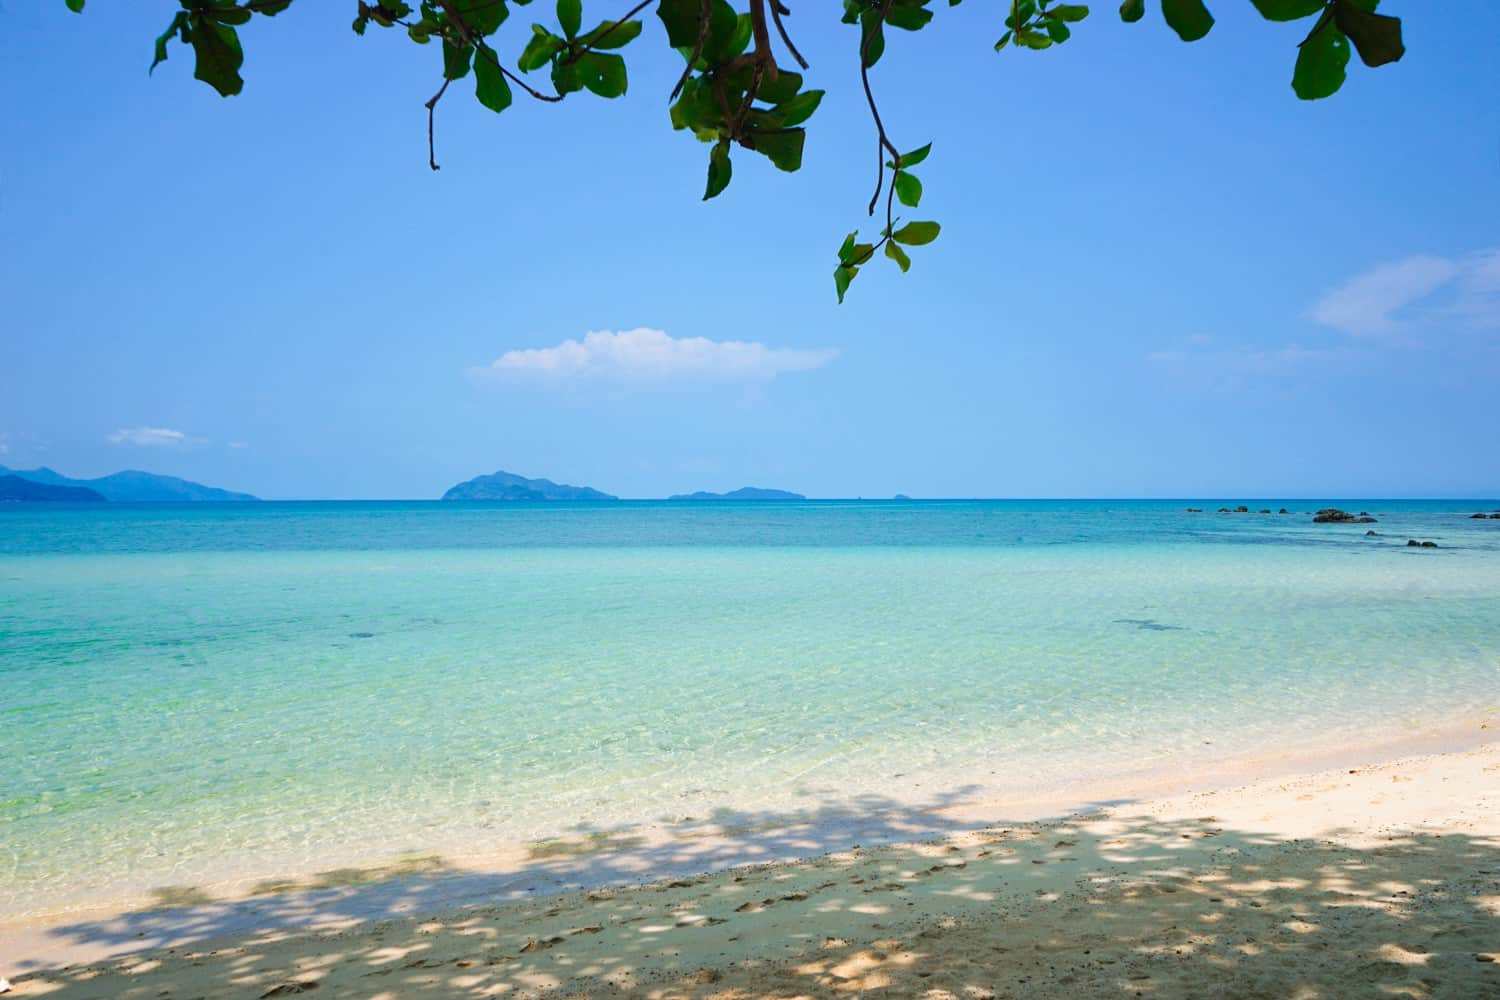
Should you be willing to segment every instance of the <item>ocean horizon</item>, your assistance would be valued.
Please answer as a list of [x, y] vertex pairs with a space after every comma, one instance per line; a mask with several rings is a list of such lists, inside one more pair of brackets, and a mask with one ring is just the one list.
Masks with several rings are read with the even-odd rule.
[[[0, 907], [18, 919], [178, 887], [445, 852], [473, 853], [615, 832], [684, 829], [722, 816], [792, 817], [973, 802], [1028, 804], [1080, 788], [1201, 773], [1268, 753], [1392, 743], [1433, 733], [1500, 704], [1500, 520], [1469, 518], [1500, 500], [1178, 498], [1159, 500], [892, 500], [547, 502], [266, 501], [250, 504], [3, 504], [0, 521]], [[1311, 511], [1327, 505], [1372, 514], [1375, 524], [1312, 524]], [[1295, 514], [1213, 513], [1240, 504]]]

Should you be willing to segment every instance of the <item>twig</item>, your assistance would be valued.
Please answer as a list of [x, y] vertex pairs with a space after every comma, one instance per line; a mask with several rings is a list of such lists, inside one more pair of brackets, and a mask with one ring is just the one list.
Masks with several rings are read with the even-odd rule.
[[606, 38], [618, 28], [656, 0], [643, 0], [628, 12], [612, 22], [608, 28], [592, 41], [580, 47], [569, 55], [565, 62], [570, 65], [575, 62], [585, 54], [593, 50]]
[[892, 0], [883, 0], [873, 28], [863, 41], [860, 54], [861, 78], [864, 91], [878, 133], [877, 152], [878, 167], [877, 186], [868, 208], [868, 214], [874, 216], [875, 208], [884, 185], [884, 153], [889, 150], [895, 163], [899, 164], [900, 153], [888, 137], [873, 94], [868, 75], [868, 54], [872, 41], [883, 28]]
[[440, 5], [456, 27], [463, 45], [475, 48], [477, 54], [481, 54], [499, 70], [503, 76], [534, 98], [551, 103], [560, 102], [565, 96], [561, 94], [546, 95], [532, 87], [502, 64], [492, 49], [475, 41], [462, 17], [453, 7], [451, 0], [439, 0]]
[[773, 22], [780, 36], [783, 43], [800, 67], [805, 70], [811, 66], [793, 44], [781, 19], [783, 15], [790, 16], [791, 11], [778, 0], [771, 0], [771, 13]]
[[674, 101], [683, 89], [705, 47], [709, 28], [712, 10], [712, 0], [703, 0], [701, 9], [699, 34], [695, 48], [687, 61], [687, 65], [675, 85], [669, 97], [669, 101]]
[[428, 125], [429, 163], [430, 167], [434, 172], [441, 169], [435, 158], [434, 135], [434, 113], [436, 104], [444, 95], [447, 88], [452, 81], [445, 77], [441, 87], [425, 104], [428, 111]]

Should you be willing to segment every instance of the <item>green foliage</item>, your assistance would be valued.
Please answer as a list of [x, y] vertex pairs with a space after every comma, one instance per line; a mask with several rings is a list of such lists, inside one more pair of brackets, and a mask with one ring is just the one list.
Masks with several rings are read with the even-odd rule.
[[[584, 31], [583, 0], [553, 0], [554, 25], [533, 23], [502, 46], [498, 41], [514, 6], [528, 6], [533, 0], [355, 0], [354, 32], [400, 27], [419, 46], [439, 41], [442, 85], [429, 101], [429, 159], [434, 170], [432, 114], [450, 83], [474, 73], [476, 100], [497, 114], [512, 106], [515, 89], [547, 103], [583, 90], [611, 100], [628, 92], [627, 60], [619, 53], [644, 33], [638, 15], [653, 6], [667, 43], [682, 61], [681, 75], [668, 100], [671, 126], [710, 146], [705, 200], [720, 196], [731, 184], [734, 145], [764, 157], [773, 168], [789, 172], [800, 170], [807, 147], [806, 125], [821, 105], [825, 91], [805, 86], [804, 75], [787, 67], [809, 68], [781, 22], [793, 1], [820, 12], [831, 0], [639, 0], [611, 0], [629, 9]], [[888, 27], [907, 34], [925, 29], [934, 19], [935, 0], [842, 0], [842, 22], [857, 28], [857, 63], [882, 167], [868, 211], [873, 217], [884, 199], [884, 223], [867, 243], [851, 232], [838, 249], [835, 286], [840, 302], [861, 269], [880, 251], [904, 273], [912, 266], [909, 248], [932, 244], [942, 229], [936, 221], [899, 221], [895, 206], [918, 207], [926, 191], [913, 171], [932, 152], [930, 143], [901, 154], [879, 113], [872, 72], [885, 52]], [[1266, 21], [1310, 24], [1297, 50], [1291, 85], [1302, 99], [1327, 98], [1344, 84], [1352, 47], [1370, 68], [1397, 61], [1405, 54], [1400, 19], [1375, 12], [1379, 0], [1249, 0]], [[151, 70], [167, 59], [173, 40], [193, 49], [194, 75], [227, 98], [243, 89], [240, 27], [287, 10], [294, 0], [176, 0], [179, 8], [155, 43]], [[1052, 0], [999, 0], [1004, 29], [993, 48], [1019, 47], [1039, 51], [1067, 42], [1091, 11], [1085, 4]], [[1204, 38], [1216, 23], [1204, 0], [1158, 0], [1164, 21], [1185, 42]], [[1145, 18], [1146, 0], [1121, 0], [1120, 18], [1132, 23]], [[546, 68], [550, 93], [525, 79]], [[70, 11], [82, 12], [87, 0], [63, 0]], [[512, 71], [501, 52], [516, 52]]]
[[1007, 29], [995, 44], [994, 48], [997, 52], [1011, 44], [1035, 50], [1045, 49], [1068, 40], [1071, 36], [1070, 24], [1087, 18], [1089, 7], [1078, 4], [1060, 4], [1049, 7], [1050, 0], [1012, 0], [1010, 11], [1004, 22]]

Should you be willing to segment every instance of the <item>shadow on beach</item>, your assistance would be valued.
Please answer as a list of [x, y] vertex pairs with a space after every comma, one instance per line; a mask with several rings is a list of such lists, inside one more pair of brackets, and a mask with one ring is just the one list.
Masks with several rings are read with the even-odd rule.
[[16, 971], [17, 996], [142, 998], [318, 996], [467, 997], [627, 993], [667, 997], [844, 996], [866, 992], [931, 998], [1017, 996], [1500, 997], [1500, 840], [1456, 834], [1391, 833], [1370, 846], [1283, 838], [1223, 827], [1212, 815], [1183, 820], [1089, 812], [1060, 822], [966, 827], [942, 815], [943, 801], [917, 811], [876, 799], [855, 805], [790, 813], [725, 813], [677, 828], [671, 841], [651, 843], [632, 831], [578, 831], [578, 836], [535, 844], [525, 865], [506, 874], [460, 870], [435, 857], [410, 858], [389, 868], [331, 871], [302, 882], [269, 883], [248, 899], [217, 902], [191, 886], [162, 889], [156, 906], [52, 929], [55, 942], [128, 953], [87, 966]]

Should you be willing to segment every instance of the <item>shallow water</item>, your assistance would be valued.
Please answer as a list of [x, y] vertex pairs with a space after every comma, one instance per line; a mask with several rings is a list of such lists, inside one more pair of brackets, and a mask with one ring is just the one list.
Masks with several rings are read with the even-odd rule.
[[[1185, 514], [1223, 501], [643, 503], [500, 506], [439, 503], [0, 507], [0, 910], [14, 915], [151, 888], [432, 850], [477, 851], [566, 833], [710, 815], [717, 808], [791, 812], [868, 796], [896, 803], [954, 795], [1001, 800], [1039, 795], [1064, 783], [1191, 767], [1243, 751], [1375, 733], [1390, 739], [1500, 704], [1500, 522], [1467, 519], [1497, 502], [1340, 501], [1381, 518], [1371, 539], [1363, 525], [1311, 525], [1310, 516]], [[1308, 512], [1330, 500], [1253, 503]], [[1439, 550], [1409, 550], [1407, 537], [1437, 540]]]

